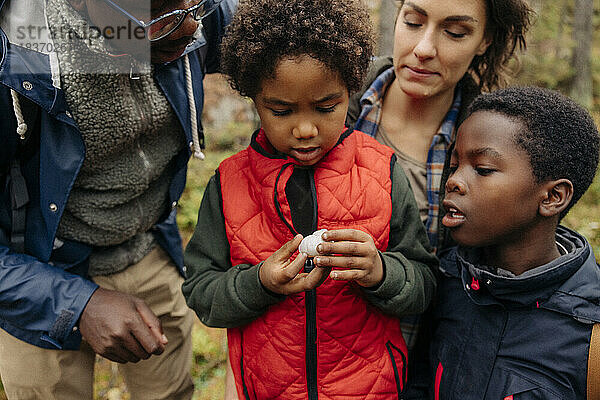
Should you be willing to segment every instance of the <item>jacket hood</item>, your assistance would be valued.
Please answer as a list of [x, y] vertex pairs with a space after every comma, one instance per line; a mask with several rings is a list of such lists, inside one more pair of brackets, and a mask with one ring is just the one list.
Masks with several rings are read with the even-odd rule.
[[[30, 97], [28, 93], [21, 90], [20, 85], [12, 85], [10, 75], [20, 75], [29, 81], [36, 80], [36, 86], [46, 88], [47, 97], [56, 97], [56, 89], [60, 89], [60, 77], [58, 60], [54, 51], [54, 44], [48, 26], [46, 14], [47, 0], [0, 0], [0, 68], [6, 78], [4, 83], [16, 90], [26, 97]], [[11, 44], [27, 49], [23, 52], [17, 52], [10, 49]], [[33, 99], [33, 101], [42, 104], [43, 99]]]
[[460, 247], [450, 250], [442, 259], [440, 268], [444, 274], [462, 278], [464, 289], [472, 300], [479, 304], [507, 303], [517, 307], [528, 306], [550, 310], [571, 316], [583, 322], [600, 322], [600, 268], [595, 260], [592, 248], [583, 236], [572, 230], [559, 226], [556, 232], [556, 241], [569, 252], [546, 264], [528, 271], [518, 276], [514, 276], [480, 264], [480, 250]]
[[[46, 5], [46, 0], [0, 0], [0, 26], [8, 38], [10, 42], [26, 47], [28, 42], [30, 48], [32, 43], [48, 43], [50, 39], [50, 35], [47, 25], [45, 13]], [[38, 46], [36, 50], [47, 54], [48, 52]]]

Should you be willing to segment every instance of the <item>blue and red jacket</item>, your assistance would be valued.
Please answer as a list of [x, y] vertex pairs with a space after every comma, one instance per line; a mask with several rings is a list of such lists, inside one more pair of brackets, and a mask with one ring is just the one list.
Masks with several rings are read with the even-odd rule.
[[[7, 34], [0, 28], [0, 149], [0, 185], [3, 189], [0, 195], [0, 327], [20, 339], [40, 347], [60, 349], [77, 349], [82, 337], [74, 327], [97, 285], [86, 278], [87, 261], [92, 248], [81, 243], [56, 241], [55, 234], [71, 189], [85, 157], [85, 150], [80, 132], [68, 109], [63, 90], [54, 86], [49, 55], [38, 52], [10, 43]], [[216, 11], [204, 21], [204, 36], [186, 49], [194, 84], [193, 89], [199, 125], [203, 100], [202, 80], [206, 72], [216, 72], [218, 65], [216, 47], [233, 12], [236, 0], [224, 0]], [[190, 144], [191, 142], [191, 121], [185, 82], [183, 57], [163, 65], [156, 65], [155, 79], [175, 111]], [[12, 223], [9, 166], [15, 157], [19, 158], [29, 197], [26, 213], [25, 252], [15, 252], [10, 246]], [[152, 228], [157, 240], [184, 274], [182, 245], [173, 208]], [[37, 110], [37, 122], [33, 124], [26, 120], [36, 130], [27, 134], [34, 138], [22, 146], [16, 131], [17, 125], [9, 89], [16, 91], [25, 102], [30, 101]], [[191, 153], [189, 149], [181, 152], [176, 159], [176, 172], [169, 190], [170, 202], [175, 206], [183, 191], [186, 179], [187, 163]], [[6, 21], [8, 2], [0, 0], [0, 12]], [[39, 4], [45, 8], [45, 0], [41, 0]], [[11, 7], [20, 5], [13, 1]]]
[[431, 399], [439, 400], [503, 400], [556, 399], [566, 400], [585, 399], [587, 367], [591, 331], [594, 323], [600, 322], [600, 269], [595, 260], [591, 247], [582, 236], [571, 230], [558, 226], [556, 238], [569, 252], [548, 264], [516, 277], [498, 276], [477, 264], [477, 251], [455, 248], [441, 256], [442, 277], [434, 320], [434, 334], [430, 352], [432, 383]]

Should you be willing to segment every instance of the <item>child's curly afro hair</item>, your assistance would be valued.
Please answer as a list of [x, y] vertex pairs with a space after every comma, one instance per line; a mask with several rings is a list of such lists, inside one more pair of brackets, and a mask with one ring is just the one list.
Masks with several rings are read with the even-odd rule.
[[272, 77], [279, 61], [284, 58], [308, 55], [320, 61], [337, 74], [350, 93], [357, 91], [360, 87], [373, 52], [374, 43], [372, 28], [367, 9], [360, 0], [241, 0], [232, 22], [228, 27], [221, 48], [221, 72], [227, 76], [231, 87], [244, 96], [254, 98], [258, 93], [264, 80]]

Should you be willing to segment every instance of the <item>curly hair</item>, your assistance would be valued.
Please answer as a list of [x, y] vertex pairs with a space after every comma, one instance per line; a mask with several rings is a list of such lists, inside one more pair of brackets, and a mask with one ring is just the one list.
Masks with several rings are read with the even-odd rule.
[[272, 0], [241, 0], [232, 22], [226, 30], [221, 49], [221, 72], [227, 76], [231, 87], [242, 95], [253, 98], [260, 92], [263, 80], [272, 78], [279, 61], [284, 58], [308, 55], [321, 62], [338, 75], [350, 93], [357, 91], [362, 83], [373, 52], [374, 44], [372, 28], [368, 12], [360, 0], [296, 0], [292, 1]]
[[533, 11], [524, 0], [486, 0], [486, 36], [492, 41], [483, 55], [475, 57], [471, 63], [470, 68], [478, 79], [481, 88], [489, 90], [506, 85], [506, 79], [509, 75], [508, 64], [511, 59], [519, 60], [514, 50], [522, 51], [526, 49], [526, 40], [525, 35], [531, 24]]
[[535, 87], [511, 87], [478, 96], [469, 107], [469, 114], [479, 111], [489, 111], [501, 113], [522, 123], [525, 128], [516, 133], [514, 139], [516, 144], [528, 154], [535, 179], [538, 183], [565, 178], [572, 182], [574, 189], [572, 201], [561, 214], [560, 218], [564, 217], [572, 206], [579, 200], [593, 181], [599, 162], [600, 137], [594, 121], [588, 112], [572, 100], [556, 91]]
[[[485, 34], [491, 43], [484, 54], [475, 56], [469, 67], [469, 71], [477, 80], [481, 89], [488, 91], [496, 88], [505, 86], [510, 75], [509, 63], [511, 59], [518, 61], [516, 50], [522, 51], [526, 49], [526, 40], [525, 36], [530, 26], [534, 13], [525, 0], [485, 0], [486, 16]], [[396, 0], [399, 10], [406, 0]]]

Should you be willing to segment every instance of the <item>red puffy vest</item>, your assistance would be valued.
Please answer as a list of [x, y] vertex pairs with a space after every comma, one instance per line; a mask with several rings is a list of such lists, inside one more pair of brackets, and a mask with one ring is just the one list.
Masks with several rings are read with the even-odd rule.
[[[406, 379], [406, 346], [402, 337], [398, 319], [385, 315], [366, 301], [359, 285], [328, 279], [314, 291], [291, 295], [251, 323], [242, 327], [228, 330], [229, 354], [240, 398], [261, 399], [298, 399], [315, 398], [318, 393], [318, 399], [396, 399]], [[267, 258], [293, 236], [290, 208], [286, 198], [285, 187], [296, 163], [292, 158], [271, 155], [266, 151], [264, 133], [259, 131], [248, 148], [224, 161], [219, 167], [226, 232], [230, 244], [232, 265], [257, 264]], [[354, 228], [369, 232], [380, 251], [385, 251], [388, 245], [391, 210], [391, 163], [393, 151], [364, 134], [357, 131], [343, 134], [341, 141], [313, 168], [317, 203], [318, 229]]]

